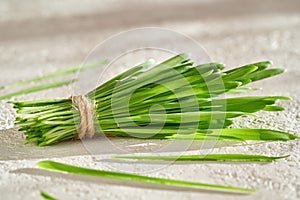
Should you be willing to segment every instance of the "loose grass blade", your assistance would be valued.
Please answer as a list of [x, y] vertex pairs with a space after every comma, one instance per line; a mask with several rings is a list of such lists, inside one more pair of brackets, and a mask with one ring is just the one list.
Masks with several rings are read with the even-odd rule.
[[8, 99], [14, 97], [18, 96], [32, 93], [45, 90], [50, 89], [56, 88], [69, 85], [77, 81], [77, 79], [75, 79], [68, 81], [58, 82], [46, 84], [41, 85], [37, 86], [30, 87], [23, 90], [18, 91], [13, 93], [5, 94], [7, 95], [0, 96], [0, 100]]
[[49, 79], [60, 77], [65, 75], [72, 74], [79, 72], [81, 70], [86, 70], [91, 69], [104, 64], [108, 62], [106, 61], [97, 61], [95, 62], [84, 66], [80, 65], [77, 65], [68, 69], [62, 70], [44, 75], [39, 77], [36, 77], [31, 79], [20, 81], [0, 87], [0, 90], [4, 90], [13, 88], [25, 85], [32, 83], [35, 83]]
[[202, 190], [217, 191], [235, 193], [240, 193], [244, 194], [251, 193], [255, 192], [255, 190], [251, 189], [235, 187], [218, 185], [202, 183], [168, 179], [145, 176], [133, 174], [117, 172], [108, 171], [92, 169], [74, 166], [57, 162], [51, 161], [42, 161], [37, 164], [43, 169], [52, 170], [62, 172], [67, 172], [67, 173], [83, 175], [88, 176], [92, 176], [105, 178], [114, 179], [122, 181], [123, 180], [132, 181], [162, 185], [170, 186], [176, 189], [179, 187], [189, 189], [199, 189], [201, 192]]
[[145, 160], [154, 161], [152, 160], [165, 161], [217, 161], [236, 162], [271, 162], [276, 160], [279, 159], [288, 157], [288, 155], [286, 156], [279, 156], [275, 157], [271, 156], [256, 155], [248, 154], [208, 154], [206, 155], [191, 155], [171, 156], [134, 156], [120, 155], [112, 156], [112, 158], [123, 159]]

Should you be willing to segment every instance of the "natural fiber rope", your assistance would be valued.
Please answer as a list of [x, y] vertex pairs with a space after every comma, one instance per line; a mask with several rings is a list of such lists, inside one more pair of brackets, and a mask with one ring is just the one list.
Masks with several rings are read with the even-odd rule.
[[68, 99], [71, 99], [74, 106], [79, 110], [80, 116], [80, 124], [78, 128], [78, 134], [76, 137], [76, 139], [82, 139], [86, 137], [91, 138], [94, 136], [95, 132], [94, 124], [94, 120], [95, 112], [94, 107], [92, 103], [88, 98], [83, 95], [78, 95], [80, 96], [72, 96]]

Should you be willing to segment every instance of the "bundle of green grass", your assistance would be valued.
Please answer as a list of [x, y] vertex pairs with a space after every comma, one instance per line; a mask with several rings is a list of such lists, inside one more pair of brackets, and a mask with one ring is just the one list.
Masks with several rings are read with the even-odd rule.
[[[289, 100], [289, 97], [277, 96], [249, 96], [225, 98], [225, 94], [251, 91], [253, 89], [244, 86], [252, 82], [264, 79], [282, 73], [282, 69], [268, 68], [272, 65], [269, 61], [250, 64], [230, 70], [224, 71], [224, 64], [212, 63], [195, 65], [186, 54], [180, 54], [154, 66], [152, 62], [148, 61], [132, 68], [101, 85], [87, 94], [81, 97], [88, 101], [91, 106], [83, 108], [74, 102], [74, 98], [55, 100], [41, 100], [22, 102], [12, 102], [17, 110], [16, 124], [20, 126], [20, 130], [25, 132], [28, 142], [34, 142], [41, 146], [48, 145], [74, 138], [81, 138], [94, 135], [87, 132], [92, 128], [98, 134], [104, 134], [108, 136], [167, 139], [230, 140], [285, 140], [295, 139], [296, 136], [285, 132], [267, 129], [228, 128], [233, 122], [233, 118], [249, 115], [261, 110], [270, 111], [280, 111], [285, 109], [275, 104], [276, 100]], [[82, 109], [91, 109], [93, 124], [88, 124], [84, 134], [80, 133], [83, 119]]]

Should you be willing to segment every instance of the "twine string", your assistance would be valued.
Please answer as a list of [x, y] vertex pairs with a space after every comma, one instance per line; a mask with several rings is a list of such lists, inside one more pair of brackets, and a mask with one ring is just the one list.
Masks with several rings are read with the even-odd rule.
[[78, 134], [76, 137], [76, 139], [82, 139], [86, 137], [91, 138], [93, 137], [95, 133], [94, 122], [95, 112], [94, 107], [92, 101], [83, 95], [78, 95], [80, 96], [71, 96], [70, 99], [71, 99], [73, 104], [78, 110], [80, 114], [80, 123], [78, 129]]

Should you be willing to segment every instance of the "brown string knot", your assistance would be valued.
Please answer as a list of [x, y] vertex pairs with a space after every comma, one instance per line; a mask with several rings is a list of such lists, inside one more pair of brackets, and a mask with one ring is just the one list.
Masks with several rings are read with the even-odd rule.
[[76, 137], [76, 139], [82, 139], [86, 137], [91, 138], [94, 136], [95, 132], [94, 124], [95, 112], [94, 106], [90, 99], [89, 99], [83, 95], [78, 95], [80, 96], [72, 96], [68, 99], [71, 99], [73, 104], [78, 110], [80, 114], [80, 123], [78, 129], [78, 134]]

